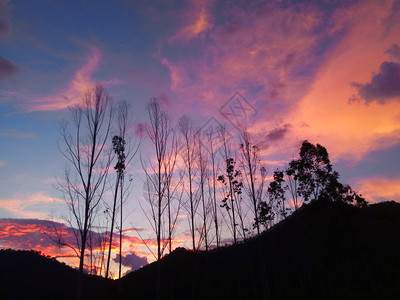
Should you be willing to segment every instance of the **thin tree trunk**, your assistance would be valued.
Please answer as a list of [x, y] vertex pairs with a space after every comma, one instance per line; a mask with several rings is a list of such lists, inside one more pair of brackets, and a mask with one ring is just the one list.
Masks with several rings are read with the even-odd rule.
[[111, 253], [112, 244], [114, 225], [115, 221], [116, 205], [118, 192], [120, 177], [119, 173], [117, 176], [115, 188], [114, 199], [113, 203], [112, 216], [110, 233], [109, 246], [108, 250], [108, 254], [106, 270], [106, 276], [104, 277], [108, 278], [109, 269]]

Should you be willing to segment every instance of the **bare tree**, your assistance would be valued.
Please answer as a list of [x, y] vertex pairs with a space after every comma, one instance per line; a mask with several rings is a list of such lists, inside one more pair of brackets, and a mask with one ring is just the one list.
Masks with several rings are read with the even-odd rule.
[[257, 231], [257, 235], [261, 234], [260, 233], [260, 229], [258, 211], [258, 203], [256, 184], [256, 176], [257, 170], [259, 163], [259, 159], [258, 155], [259, 153], [259, 149], [257, 145], [253, 144], [251, 140], [250, 135], [246, 130], [242, 130], [240, 138], [240, 147], [242, 159], [242, 165], [244, 176], [246, 180], [245, 190], [250, 200], [254, 216], [254, 221], [253, 226]]
[[209, 200], [206, 196], [206, 187], [209, 175], [207, 154], [204, 148], [202, 137], [200, 132], [198, 132], [195, 137], [196, 149], [197, 155], [197, 161], [199, 173], [199, 178], [198, 189], [199, 199], [202, 205], [201, 215], [202, 219], [202, 225], [200, 233], [201, 240], [204, 240], [205, 246], [205, 250], [208, 251], [209, 245], [208, 233], [209, 231], [208, 224], [209, 206]]
[[[146, 174], [146, 179], [145, 183], [146, 191], [146, 197], [151, 209], [150, 213], [146, 215], [155, 233], [157, 241], [157, 255], [154, 255], [158, 261], [161, 257], [166, 245], [162, 245], [163, 235], [163, 215], [165, 210], [168, 206], [166, 202], [166, 191], [170, 182], [165, 171], [165, 164], [169, 162], [168, 147], [170, 147], [172, 130], [171, 120], [168, 114], [162, 109], [161, 104], [157, 98], [153, 98], [147, 107], [150, 123], [147, 129], [147, 134], [155, 150], [155, 162], [149, 162], [150, 165], [148, 170], [142, 159], [142, 166]], [[172, 166], [166, 167], [171, 169]]]
[[179, 129], [181, 133], [182, 139], [182, 158], [184, 162], [186, 168], [188, 184], [188, 194], [189, 198], [188, 203], [189, 221], [189, 225], [191, 233], [193, 251], [196, 251], [195, 230], [195, 217], [199, 202], [196, 198], [194, 194], [194, 179], [196, 172], [196, 167], [195, 163], [196, 159], [195, 134], [192, 122], [188, 116], [185, 115], [179, 119]]
[[217, 147], [215, 142], [216, 136], [217, 138], [217, 133], [215, 132], [213, 127], [209, 127], [205, 132], [208, 149], [210, 153], [209, 157], [210, 157], [211, 176], [208, 177], [208, 182], [210, 197], [212, 201], [212, 216], [214, 224], [216, 244], [217, 248], [220, 246], [220, 235], [218, 215], [218, 210], [219, 206], [217, 203], [216, 191], [217, 189], [216, 187], [217, 175], [216, 171], [218, 167], [217, 162], [216, 155]]
[[[119, 101], [117, 108], [117, 132], [112, 139], [113, 150], [117, 159], [114, 169], [116, 170], [116, 180], [114, 188], [113, 206], [111, 212], [111, 226], [109, 238], [109, 244], [106, 271], [106, 278], [108, 277], [114, 228], [116, 225], [116, 216], [119, 208], [119, 215], [120, 219], [119, 226], [119, 279], [121, 276], [121, 271], [122, 265], [121, 261], [122, 257], [122, 245], [123, 217], [124, 188], [125, 170], [134, 157], [137, 153], [140, 143], [131, 139], [131, 138], [127, 136], [127, 131], [132, 125], [133, 118], [126, 101]], [[119, 196], [119, 207], [117, 208], [117, 199]]]
[[96, 212], [104, 193], [106, 180], [112, 156], [109, 148], [107, 144], [110, 133], [112, 121], [112, 110], [110, 106], [110, 97], [108, 93], [102, 85], [97, 85], [85, 94], [81, 104], [70, 109], [72, 120], [71, 124], [65, 121], [61, 126], [61, 134], [64, 145], [59, 147], [61, 152], [66, 159], [67, 163], [63, 177], [58, 181], [58, 187], [62, 192], [70, 213], [69, 224], [74, 228], [78, 228], [74, 231], [76, 238], [78, 247], [79, 259], [79, 272], [83, 273], [85, 260], [86, 250], [88, 246], [89, 232], [92, 227]]
[[183, 179], [183, 173], [181, 172], [178, 176], [174, 176], [175, 172], [175, 168], [177, 160], [178, 150], [178, 144], [177, 139], [174, 132], [172, 132], [171, 141], [170, 147], [167, 152], [166, 158], [163, 162], [163, 167], [166, 181], [165, 196], [167, 204], [167, 208], [168, 228], [167, 230], [168, 250], [170, 254], [172, 251], [172, 241], [177, 229], [177, 223], [179, 214], [181, 207], [181, 201], [182, 197], [183, 189], [181, 188]]

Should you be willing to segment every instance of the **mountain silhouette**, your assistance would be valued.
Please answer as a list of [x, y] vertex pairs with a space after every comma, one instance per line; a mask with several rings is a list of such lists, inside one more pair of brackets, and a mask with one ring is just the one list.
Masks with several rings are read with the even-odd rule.
[[[129, 299], [133, 294], [139, 299], [156, 299], [158, 293], [161, 299], [400, 299], [400, 204], [394, 202], [380, 203], [362, 209], [342, 203], [321, 200], [312, 202], [304, 206], [285, 220], [260, 236], [237, 245], [227, 247], [207, 253], [196, 253], [179, 249], [167, 256], [158, 263], [151, 264], [121, 279], [123, 299]], [[156, 281], [161, 282], [158, 289]]]
[[[92, 276], [85, 276], [84, 299], [265, 299], [400, 299], [400, 204], [393, 202], [387, 202], [371, 205], [365, 208], [358, 208], [342, 203], [320, 200], [304, 206], [285, 220], [259, 236], [235, 245], [224, 247], [208, 252], [193, 252], [180, 247], [159, 261], [148, 265], [139, 270], [114, 281]], [[22, 251], [0, 250], [0, 299], [74, 299], [76, 293], [77, 271], [63, 264], [32, 251]]]
[[[75, 299], [77, 295], [77, 288], [79, 272], [56, 259], [44, 256], [35, 251], [27, 251], [6, 249], [0, 251], [0, 299], [58, 299]], [[114, 294], [112, 290], [113, 286], [113, 282], [97, 276], [93, 276], [85, 275], [83, 279], [83, 299], [106, 299], [108, 295]]]

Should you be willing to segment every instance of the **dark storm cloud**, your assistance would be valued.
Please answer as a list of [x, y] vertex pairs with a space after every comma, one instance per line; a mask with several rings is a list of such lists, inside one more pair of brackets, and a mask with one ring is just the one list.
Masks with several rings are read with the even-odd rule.
[[[125, 255], [127, 256], [122, 256], [122, 265], [123, 265], [132, 269], [127, 272], [130, 272], [136, 270], [148, 264], [147, 258], [145, 257], [140, 257], [135, 254], [136, 253], [133, 253], [129, 254]], [[120, 256], [118, 253], [115, 259], [114, 257], [114, 261], [118, 263], [119, 263]]]
[[350, 84], [357, 89], [360, 97], [364, 99], [367, 103], [371, 102], [375, 100], [383, 104], [389, 99], [393, 98], [400, 97], [400, 64], [393, 62], [383, 62], [380, 67], [380, 72], [376, 74], [373, 73], [370, 83], [363, 84], [354, 82]]
[[399, 60], [400, 62], [400, 47], [396, 44], [392, 44], [391, 46], [385, 53], [390, 55], [392, 59]]
[[268, 133], [266, 137], [268, 140], [272, 141], [276, 141], [281, 139], [285, 137], [285, 136], [290, 130], [292, 126], [289, 124], [285, 124], [280, 127], [276, 128]]
[[7, 59], [0, 56], [0, 81], [5, 79], [10, 76], [16, 73], [17, 73], [18, 69], [14, 64]]

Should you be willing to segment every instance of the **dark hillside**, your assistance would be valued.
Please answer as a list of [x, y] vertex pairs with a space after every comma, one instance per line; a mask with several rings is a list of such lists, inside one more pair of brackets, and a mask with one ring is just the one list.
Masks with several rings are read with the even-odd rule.
[[[180, 249], [165, 258], [159, 263], [154, 263], [124, 277], [121, 281], [124, 299], [128, 299], [134, 295], [138, 299], [153, 299], [159, 291], [162, 299], [400, 299], [400, 291], [398, 287], [400, 283], [400, 204], [394, 202], [377, 204], [363, 209], [359, 209], [349, 205], [327, 201], [318, 201], [305, 206], [290, 217], [261, 236], [238, 245], [224, 248], [210, 253], [194, 253]], [[161, 283], [157, 291], [157, 277]]]
[[[33, 251], [17, 251], [8, 249], [6, 250], [0, 250], [0, 299], [76, 299], [77, 293], [78, 271], [56, 260], [41, 255], [37, 252]], [[104, 293], [112, 293], [111, 287], [112, 281], [93, 276], [84, 276], [84, 287], [83, 295], [85, 299], [106, 299]]]
[[[157, 299], [157, 293], [160, 299], [400, 299], [400, 204], [393, 202], [380, 203], [361, 209], [344, 204], [325, 201], [317, 201], [305, 206], [284, 221], [260, 236], [237, 245], [223, 248], [207, 253], [195, 253], [179, 248], [159, 262], [151, 264], [126, 276], [119, 281], [113, 281], [91, 276], [85, 276], [84, 299]], [[76, 295], [77, 271], [63, 264], [32, 251], [0, 250], [0, 299], [74, 299]]]

